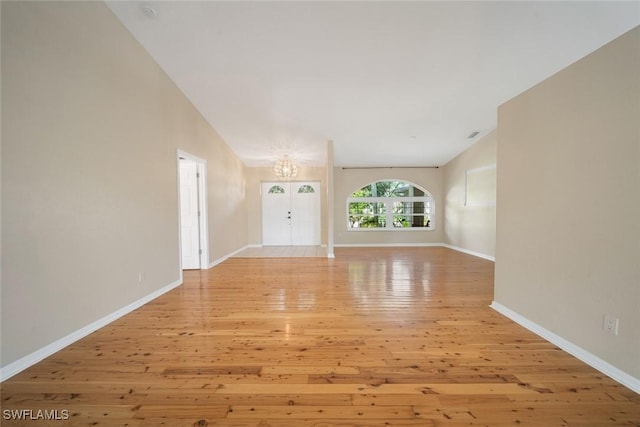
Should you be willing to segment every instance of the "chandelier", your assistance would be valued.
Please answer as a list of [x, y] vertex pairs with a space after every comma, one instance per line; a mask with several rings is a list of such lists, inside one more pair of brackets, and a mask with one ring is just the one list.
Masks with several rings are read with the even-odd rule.
[[286, 179], [291, 178], [296, 176], [298, 169], [295, 163], [286, 155], [281, 159], [277, 160], [274, 169], [276, 176]]

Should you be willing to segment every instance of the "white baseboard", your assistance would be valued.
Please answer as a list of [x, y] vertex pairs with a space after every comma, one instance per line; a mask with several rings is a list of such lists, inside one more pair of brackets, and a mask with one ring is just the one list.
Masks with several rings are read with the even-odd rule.
[[357, 244], [334, 244], [334, 247], [345, 247], [349, 248], [368, 247], [374, 248], [377, 247], [433, 247], [444, 246], [440, 243], [377, 243], [371, 244], [359, 243]]
[[182, 284], [182, 280], [180, 279], [137, 300], [132, 303], [65, 336], [48, 345], [37, 350], [7, 365], [0, 368], [0, 382], [4, 381], [66, 347], [127, 314]]
[[555, 345], [623, 385], [640, 394], [640, 380], [614, 366], [584, 349], [561, 337], [539, 325], [531, 321], [518, 313], [495, 301], [489, 306], [508, 318]]
[[495, 262], [495, 257], [493, 256], [488, 255], [475, 251], [470, 250], [456, 246], [448, 244], [441, 244], [441, 246], [454, 250], [471, 255]]
[[455, 246], [443, 243], [380, 243], [374, 244], [334, 244], [335, 247], [444, 247], [491, 261], [495, 262], [495, 257], [478, 252]]
[[237, 254], [250, 247], [258, 247], [261, 245], [246, 245], [230, 253], [211, 262], [207, 267], [207, 269], [209, 269], [223, 262]]

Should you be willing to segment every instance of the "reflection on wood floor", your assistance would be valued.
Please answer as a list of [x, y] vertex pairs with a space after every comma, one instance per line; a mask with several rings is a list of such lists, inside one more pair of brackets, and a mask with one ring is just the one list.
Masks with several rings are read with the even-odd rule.
[[232, 258], [207, 271], [185, 271], [185, 284], [2, 383], [2, 409], [67, 411], [71, 420], [54, 422], [2, 420], [2, 426], [33, 425], [176, 426], [517, 426], [640, 426], [640, 396], [488, 308], [493, 298], [493, 262], [443, 248], [337, 249], [335, 258]]
[[233, 256], [239, 258], [259, 258], [264, 257], [268, 258], [273, 257], [327, 257], [327, 252], [326, 247], [322, 246], [263, 246], [259, 247], [249, 247]]

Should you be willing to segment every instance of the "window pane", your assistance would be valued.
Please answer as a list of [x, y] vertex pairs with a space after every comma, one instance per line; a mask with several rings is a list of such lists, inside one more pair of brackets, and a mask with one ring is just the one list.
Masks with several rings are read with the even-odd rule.
[[429, 207], [427, 203], [421, 201], [421, 202], [410, 201], [408, 202], [393, 202], [393, 213], [404, 214], [420, 214], [429, 213]]
[[372, 195], [371, 185], [366, 185], [368, 186], [363, 187], [359, 190], [351, 194], [351, 197], [371, 197]]
[[396, 181], [388, 180], [386, 181], [379, 181], [365, 186], [351, 194], [351, 197], [422, 197], [427, 196], [425, 192], [411, 183], [406, 181]]
[[275, 185], [271, 187], [268, 192], [270, 194], [280, 194], [285, 193], [285, 191], [283, 187], [278, 185]]
[[386, 216], [356, 215], [351, 215], [349, 218], [349, 228], [386, 228]]
[[414, 188], [407, 183], [403, 181], [392, 181], [390, 186], [389, 193], [389, 197], [406, 197], [411, 196], [411, 189]]
[[384, 228], [386, 225], [386, 215], [385, 217], [386, 209], [384, 203], [364, 202], [349, 202], [349, 228]]
[[402, 181], [379, 181], [372, 186], [372, 190], [375, 191], [374, 197], [403, 197], [408, 195], [408, 190], [409, 186], [406, 182]]
[[361, 202], [349, 202], [349, 215], [356, 214], [369, 215], [382, 214], [386, 213], [385, 204], [383, 203]]
[[298, 193], [315, 193], [315, 191], [313, 187], [309, 185], [303, 185], [298, 189]]
[[425, 228], [430, 226], [430, 220], [428, 216], [424, 215], [393, 215], [393, 228]]

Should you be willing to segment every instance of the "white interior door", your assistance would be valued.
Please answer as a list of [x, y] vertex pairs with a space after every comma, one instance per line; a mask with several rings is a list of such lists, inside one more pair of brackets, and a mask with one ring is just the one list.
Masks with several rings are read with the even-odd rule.
[[292, 182], [290, 186], [291, 188], [291, 235], [292, 245], [319, 245], [321, 241], [320, 236], [320, 186], [318, 182]]
[[180, 159], [179, 163], [180, 171], [180, 197], [181, 231], [181, 245], [182, 269], [200, 269], [200, 238], [199, 213], [198, 170], [198, 166], [196, 162], [188, 159]]
[[314, 245], [320, 245], [320, 187], [319, 182], [264, 182], [262, 186], [262, 214], [263, 246]]
[[268, 246], [286, 246], [291, 245], [291, 239], [290, 198], [289, 183], [270, 183], [266, 182], [262, 184], [262, 217], [263, 245]]

